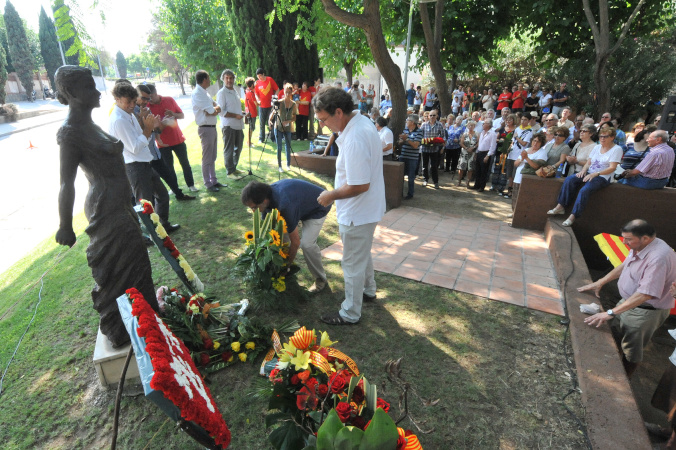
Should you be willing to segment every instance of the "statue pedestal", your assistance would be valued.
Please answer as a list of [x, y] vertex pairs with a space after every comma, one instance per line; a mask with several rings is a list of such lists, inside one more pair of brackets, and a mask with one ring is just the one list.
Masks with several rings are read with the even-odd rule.
[[[105, 387], [117, 384], [120, 380], [120, 378], [127, 354], [131, 345], [130, 343], [118, 349], [114, 349], [106, 336], [102, 334], [99, 328], [98, 332], [93, 360], [101, 385]], [[125, 380], [140, 378], [136, 358], [132, 356], [127, 370]]]

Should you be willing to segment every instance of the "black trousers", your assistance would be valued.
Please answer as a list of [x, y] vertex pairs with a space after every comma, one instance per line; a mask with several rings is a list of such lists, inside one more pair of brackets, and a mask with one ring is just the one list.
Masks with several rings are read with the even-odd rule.
[[434, 151], [430, 153], [422, 153], [423, 167], [423, 176], [426, 182], [429, 180], [429, 172], [431, 172], [432, 179], [435, 184], [438, 184], [438, 171], [439, 159], [440, 155], [438, 151]]
[[459, 159], [461, 152], [461, 148], [455, 149], [445, 149], [445, 170], [450, 170], [454, 172], [457, 170]]
[[184, 142], [173, 146], [165, 147], [160, 148], [161, 155], [167, 167], [175, 174], [173, 154], [174, 152], [179, 160], [179, 161], [183, 171], [183, 175], [187, 186], [189, 187], [194, 186], [194, 180], [190, 163], [188, 157], [186, 144]]
[[167, 166], [163, 159], [159, 159], [151, 161], [151, 165], [153, 169], [169, 187], [178, 198], [184, 195], [181, 189], [179, 188], [177, 180], [177, 176], [174, 170], [170, 170]]
[[158, 215], [163, 225], [169, 223], [168, 219], [169, 211], [169, 196], [167, 191], [159, 176], [153, 169], [150, 162], [134, 162], [127, 163], [125, 167], [135, 200], [138, 204], [139, 199], [144, 199], [153, 203], [155, 211]]
[[304, 139], [308, 139], [308, 116], [298, 114], [296, 117], [296, 138], [299, 140]]
[[475, 183], [474, 186], [475, 189], [484, 189], [488, 180], [490, 173], [491, 166], [490, 162], [491, 162], [489, 157], [486, 163], [484, 160], [488, 154], [488, 151], [484, 151], [482, 152], [477, 152], [476, 157]]

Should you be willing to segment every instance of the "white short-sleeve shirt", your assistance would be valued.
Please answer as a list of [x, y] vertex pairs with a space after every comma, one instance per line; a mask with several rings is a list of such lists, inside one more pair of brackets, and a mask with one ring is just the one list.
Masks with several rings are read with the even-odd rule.
[[[386, 126], [378, 131], [382, 146], [383, 150], [388, 144], [393, 144], [393, 134], [391, 130]], [[381, 152], [383, 156], [389, 155], [393, 153], [393, 147], [388, 150], [389, 151]]]
[[370, 119], [355, 110], [352, 117], [345, 128], [340, 134], [336, 141], [340, 151], [336, 161], [336, 172], [334, 186], [336, 190], [346, 184], [353, 185], [370, 185], [368, 190], [352, 198], [336, 200], [336, 211], [338, 223], [344, 225], [353, 225], [357, 226], [380, 221], [385, 212], [386, 207], [383, 171], [382, 145], [378, 132]]

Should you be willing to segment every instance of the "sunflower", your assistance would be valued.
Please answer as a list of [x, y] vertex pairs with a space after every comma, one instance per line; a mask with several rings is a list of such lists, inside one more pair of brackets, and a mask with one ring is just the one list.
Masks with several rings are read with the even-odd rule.
[[279, 234], [276, 230], [271, 230], [269, 233], [273, 240], [273, 244], [277, 246], [281, 246], [281, 242]]
[[244, 236], [248, 243], [254, 239], [254, 235], [253, 231], [248, 231], [246, 232], [245, 232]]
[[283, 233], [288, 233], [287, 224], [284, 218], [280, 215], [278, 217], [278, 221], [282, 222], [283, 226]]
[[279, 255], [284, 259], [286, 259], [288, 256], [288, 254], [283, 251], [285, 250], [281, 249], [279, 251]]

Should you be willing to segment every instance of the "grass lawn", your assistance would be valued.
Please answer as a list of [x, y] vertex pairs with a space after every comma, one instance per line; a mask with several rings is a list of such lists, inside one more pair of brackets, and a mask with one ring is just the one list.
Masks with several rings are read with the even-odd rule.
[[[360, 325], [352, 327], [330, 327], [319, 322], [319, 314], [338, 309], [344, 291], [340, 263], [324, 260], [331, 288], [305, 302], [297, 301], [254, 313], [272, 325], [293, 317], [304, 326], [328, 331], [337, 348], [349, 355], [373, 384], [377, 384], [380, 396], [391, 402], [393, 417], [400, 415], [399, 394], [384, 374], [384, 362], [403, 357], [403, 375], [423, 399], [441, 399], [435, 406], [429, 406], [409, 395], [410, 413], [429, 434], [417, 433], [425, 449], [474, 448], [584, 448], [584, 438], [560, 401], [572, 386], [562, 350], [563, 330], [557, 317], [377, 272], [378, 301], [365, 305]], [[5, 377], [0, 398], [0, 440], [3, 448], [105, 448], [110, 446], [115, 391], [100, 387], [92, 361], [98, 321], [89, 293], [94, 284], [84, 255], [89, 241], [84, 231], [86, 221], [81, 213], [74, 221], [78, 241], [72, 249], [57, 246], [52, 236], [0, 277], [0, 366], [3, 371], [35, 310], [42, 273], [46, 272], [38, 312]], [[228, 304], [246, 296], [242, 282], [232, 271], [237, 253], [243, 249], [243, 234], [250, 226], [251, 213], [239, 201], [240, 191], [251, 180], [227, 181], [222, 156], [217, 161], [218, 174], [229, 187], [212, 194], [201, 187], [201, 149], [194, 122], [184, 129], [195, 178], [201, 188], [197, 201], [179, 203], [172, 199], [170, 220], [183, 226], [171, 237], [206, 286], [205, 292]], [[257, 383], [260, 360], [239, 364], [210, 376], [209, 386], [233, 435], [231, 449], [269, 449], [264, 421], [267, 401], [250, 395]], [[141, 396], [127, 395], [122, 401], [118, 448], [181, 449], [200, 447], [168, 421], [161, 411]], [[506, 202], [446, 186], [440, 191], [418, 188], [413, 206], [434, 210], [501, 219], [509, 213]], [[261, 147], [253, 147], [254, 173], [270, 184], [278, 179], [276, 153], [268, 147], [257, 170]], [[179, 281], [156, 249], [149, 249], [156, 284], [175, 286]], [[325, 248], [340, 238], [333, 209], [320, 236], [320, 247]], [[329, 188], [332, 179], [297, 170], [280, 175], [299, 177]], [[583, 419], [579, 395], [571, 395], [565, 402]], [[299, 279], [306, 287], [313, 283], [301, 256]], [[248, 170], [248, 152], [241, 156], [239, 169]], [[307, 149], [309, 141], [292, 143], [296, 151]], [[185, 185], [176, 160], [179, 185]], [[408, 420], [399, 425], [416, 431]], [[442, 185], [451, 180], [442, 176]]]

